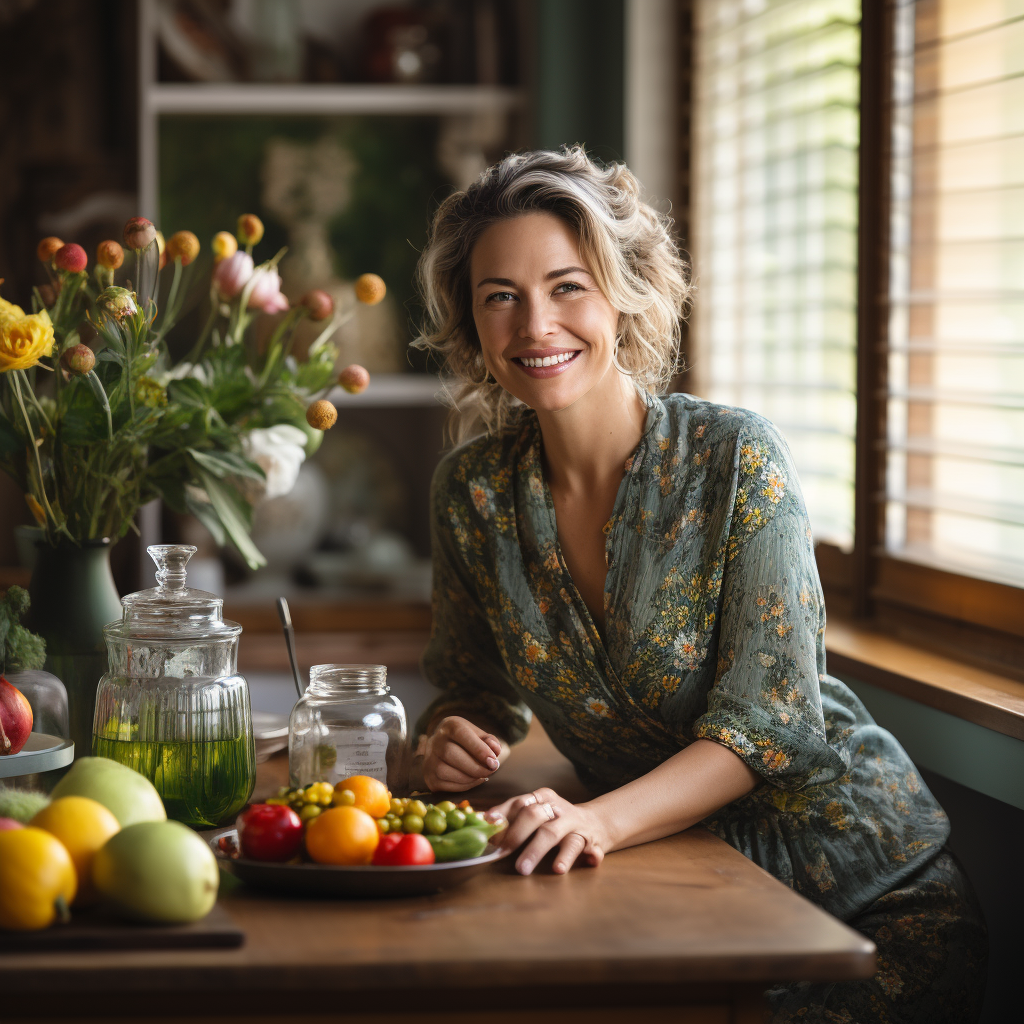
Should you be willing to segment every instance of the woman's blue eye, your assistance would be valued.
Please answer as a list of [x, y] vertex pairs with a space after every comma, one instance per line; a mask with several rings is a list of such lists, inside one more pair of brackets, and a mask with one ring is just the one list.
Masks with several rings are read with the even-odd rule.
[[565, 282], [556, 288], [556, 293], [563, 289], [567, 289], [570, 291], [577, 291], [582, 290], [580, 285], [574, 282]]
[[508, 292], [501, 292], [497, 293], [493, 293], [488, 296], [486, 301], [490, 302], [493, 301], [497, 301], [502, 302], [511, 300], [515, 298], [515, 294]]

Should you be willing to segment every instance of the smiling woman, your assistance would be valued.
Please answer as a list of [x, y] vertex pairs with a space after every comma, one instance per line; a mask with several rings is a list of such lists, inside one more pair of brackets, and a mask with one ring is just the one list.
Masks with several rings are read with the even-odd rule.
[[825, 672], [823, 600], [805, 507], [789, 450], [773, 424], [753, 413], [680, 394], [657, 396], [674, 361], [687, 278], [664, 223], [640, 200], [638, 183], [622, 165], [600, 168], [578, 149], [509, 157], [441, 207], [420, 267], [430, 321], [420, 343], [444, 356], [448, 372], [482, 400], [487, 433], [453, 450], [439, 465], [432, 488], [433, 628], [422, 668], [441, 693], [419, 721], [418, 771], [431, 790], [467, 791], [496, 773], [535, 715], [595, 798], [574, 804], [547, 787], [513, 798], [496, 809], [509, 818], [504, 844], [518, 849], [516, 868], [529, 875], [550, 853], [555, 874], [702, 823], [771, 873], [871, 937], [879, 949], [879, 972], [867, 983], [781, 988], [770, 994], [775, 1024], [797, 1020], [960, 1024], [975, 1019], [983, 986], [985, 934], [969, 885], [945, 847], [949, 822], [894, 737], [878, 727], [850, 689]]
[[[473, 189], [453, 194], [438, 209], [417, 274], [428, 315], [416, 346], [436, 353], [453, 379], [456, 405], [477, 407], [488, 431], [499, 429], [522, 399], [499, 383], [481, 348], [479, 306], [493, 297], [499, 308], [527, 303], [533, 315], [541, 282], [552, 302], [563, 302], [581, 290], [589, 307], [602, 300], [607, 314], [614, 319], [610, 356], [639, 391], [664, 389], [677, 369], [681, 314], [689, 293], [686, 270], [664, 220], [652, 209], [638, 201], [639, 184], [624, 164], [597, 167], [579, 146], [556, 154], [541, 152], [513, 155], [488, 170]], [[543, 359], [559, 354], [550, 342], [522, 356]], [[543, 241], [532, 229], [535, 217], [548, 223]], [[582, 349], [580, 341], [559, 341], [568, 354]], [[519, 288], [529, 285], [535, 290], [532, 296], [521, 295]], [[543, 263], [543, 282], [532, 280]], [[530, 259], [519, 247], [528, 245]]]

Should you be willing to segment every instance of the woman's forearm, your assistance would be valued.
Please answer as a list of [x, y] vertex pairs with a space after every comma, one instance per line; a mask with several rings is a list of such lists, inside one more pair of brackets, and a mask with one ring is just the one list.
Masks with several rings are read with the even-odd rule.
[[583, 805], [593, 810], [606, 826], [604, 853], [651, 841], [679, 832], [695, 824], [722, 807], [752, 791], [762, 778], [724, 745], [703, 739], [696, 741], [642, 777]]

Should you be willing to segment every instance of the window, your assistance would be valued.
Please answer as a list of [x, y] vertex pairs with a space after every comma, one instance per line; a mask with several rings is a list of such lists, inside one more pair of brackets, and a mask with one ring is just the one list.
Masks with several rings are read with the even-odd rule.
[[858, 114], [860, 44], [858, 0], [704, 0], [694, 9], [694, 268], [698, 294], [691, 334], [691, 374], [700, 393], [713, 400], [753, 409], [773, 420], [787, 438], [799, 472], [815, 537], [849, 549], [853, 540], [856, 407]]
[[933, 0], [895, 5], [892, 215], [889, 304], [886, 516], [886, 549], [905, 559], [1020, 586], [1024, 583], [1024, 2], [1020, 0]]
[[697, 295], [691, 333], [691, 389], [717, 401], [753, 408], [775, 421], [789, 442], [801, 476], [825, 580], [846, 581], [854, 609], [888, 626], [1019, 665], [1024, 635], [1024, 0], [693, 0], [693, 250]]

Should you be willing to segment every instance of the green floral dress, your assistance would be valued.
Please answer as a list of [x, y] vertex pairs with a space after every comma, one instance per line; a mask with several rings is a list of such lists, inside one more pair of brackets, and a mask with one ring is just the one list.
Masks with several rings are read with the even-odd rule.
[[771, 423], [756, 414], [677, 394], [651, 400], [642, 441], [628, 461], [606, 532], [605, 632], [603, 638], [573, 583], [558, 546], [554, 506], [543, 474], [541, 435], [535, 414], [528, 410], [503, 434], [475, 439], [446, 456], [436, 472], [432, 494], [434, 581], [433, 631], [422, 665], [429, 680], [443, 691], [421, 719], [421, 728], [437, 714], [460, 714], [515, 742], [524, 736], [533, 713], [592, 790], [608, 790], [643, 775], [699, 737], [725, 744], [762, 776], [765, 783], [709, 818], [704, 824], [756, 863], [832, 913], [853, 923], [881, 898], [909, 884], [940, 854], [949, 832], [948, 819], [893, 736], [877, 726], [849, 688], [825, 672], [825, 611], [805, 508], [787, 446]]

